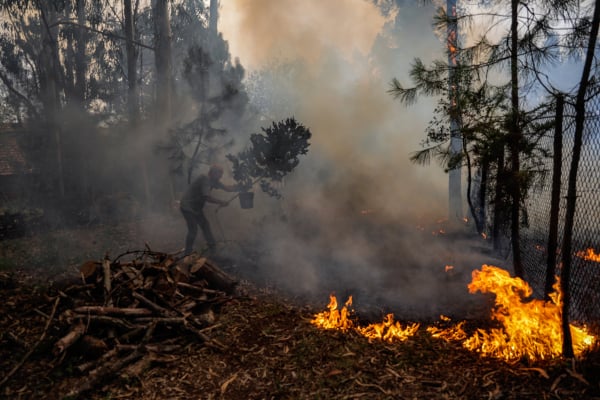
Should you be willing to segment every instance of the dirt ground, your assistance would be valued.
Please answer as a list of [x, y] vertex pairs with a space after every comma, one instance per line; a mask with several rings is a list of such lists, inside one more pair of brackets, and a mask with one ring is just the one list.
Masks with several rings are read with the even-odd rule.
[[[182, 335], [171, 339], [176, 350], [149, 354], [149, 365], [138, 374], [126, 373], [126, 369], [119, 370], [80, 397], [92, 399], [600, 399], [600, 356], [597, 351], [578, 361], [559, 360], [532, 363], [527, 360], [508, 362], [484, 358], [461, 347], [460, 343], [449, 343], [433, 338], [422, 328], [409, 341], [393, 343], [369, 340], [353, 332], [326, 331], [318, 329], [310, 323], [315, 314], [325, 309], [327, 298], [319, 299], [291, 294], [263, 280], [252, 280], [252, 275], [243, 273], [234, 257], [224, 261], [221, 267], [241, 279], [236, 292], [218, 308], [215, 322], [204, 333], [224, 345], [223, 349], [211, 347], [193, 337]], [[155, 250], [174, 252], [180, 249], [182, 228], [179, 221], [159, 219], [143, 223], [52, 232], [0, 243], [0, 291], [3, 301], [0, 305], [0, 381], [17, 367], [10, 378], [0, 386], [0, 397], [8, 399], [66, 399], [68, 393], [89, 381], [89, 376], [79, 373], [77, 367], [89, 359], [92, 355], [79, 353], [76, 348], [57, 358], [52, 352], [52, 347], [62, 334], [55, 319], [51, 319], [57, 291], [75, 277], [82, 262], [86, 260], [100, 260], [108, 250], [113, 257], [125, 251], [150, 246]], [[468, 326], [479, 326], [481, 321], [468, 321]], [[63, 305], [59, 304], [54, 314], [60, 315]], [[140, 241], [140, 229], [144, 232], [144, 241]]]

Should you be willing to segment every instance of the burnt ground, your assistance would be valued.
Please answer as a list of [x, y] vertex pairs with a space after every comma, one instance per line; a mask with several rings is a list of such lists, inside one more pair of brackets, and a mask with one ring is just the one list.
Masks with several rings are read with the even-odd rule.
[[[204, 333], [226, 346], [222, 349], [211, 347], [191, 337], [177, 337], [172, 342], [185, 344], [177, 350], [156, 355], [147, 369], [136, 375], [117, 372], [81, 397], [94, 399], [431, 399], [600, 399], [600, 355], [596, 352], [575, 363], [565, 360], [532, 363], [524, 359], [511, 363], [485, 358], [462, 348], [459, 343], [448, 343], [431, 337], [423, 328], [407, 342], [389, 343], [369, 340], [353, 332], [323, 331], [310, 324], [313, 315], [325, 308], [328, 298], [281, 291], [276, 280], [258, 279], [246, 262], [224, 257], [222, 267], [242, 280], [235, 294], [218, 309], [216, 322]], [[78, 353], [75, 347], [59, 358], [50, 351], [62, 334], [54, 320], [49, 321], [57, 290], [77, 276], [78, 267], [85, 260], [100, 260], [108, 249], [113, 256], [128, 250], [141, 248], [147, 243], [156, 250], [177, 251], [181, 235], [159, 236], [169, 229], [180, 230], [180, 226], [157, 221], [144, 228], [144, 241], [140, 240], [139, 224], [88, 227], [48, 233], [0, 242], [0, 294], [3, 300], [0, 304], [0, 381], [18, 365], [18, 369], [0, 389], [0, 397], [10, 399], [63, 399], [66, 393], [86, 382], [86, 377], [77, 372], [77, 368], [89, 355]], [[468, 326], [472, 329], [487, 324], [476, 311], [482, 307], [480, 302], [467, 310]], [[407, 313], [396, 314], [402, 323], [413, 322], [415, 314]], [[451, 284], [461, 286], [463, 274], [459, 274]], [[55, 315], [60, 315], [63, 305], [59, 303]], [[376, 312], [371, 309], [364, 315], [373, 316]]]

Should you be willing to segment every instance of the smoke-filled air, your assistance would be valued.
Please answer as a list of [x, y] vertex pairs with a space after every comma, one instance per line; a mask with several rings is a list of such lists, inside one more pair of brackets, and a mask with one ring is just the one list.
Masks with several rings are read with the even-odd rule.
[[[283, 199], [275, 201], [259, 200], [255, 211], [230, 212], [233, 218], [224, 223], [226, 235], [232, 235], [241, 221], [248, 224], [241, 233], [255, 232], [256, 247], [264, 247], [259, 268], [265, 280], [294, 293], [325, 296], [331, 291], [360, 293], [378, 300], [379, 305], [393, 307], [405, 303], [411, 308], [438, 310], [439, 292], [446, 283], [445, 265], [454, 263], [467, 270], [477, 267], [481, 260], [452, 250], [449, 242], [435, 244], [436, 222], [447, 217], [448, 177], [437, 165], [423, 166], [409, 162], [410, 154], [419, 148], [434, 105], [427, 99], [411, 107], [401, 106], [388, 92], [393, 77], [407, 79], [412, 57], [432, 59], [444, 51], [443, 45], [435, 35], [431, 23], [433, 9], [406, 2], [396, 5], [391, 2], [345, 1], [238, 1], [222, 2], [219, 27], [233, 54], [247, 69], [246, 84], [252, 104], [260, 114], [261, 121], [277, 120], [293, 115], [313, 132], [310, 149], [293, 173], [284, 180]], [[265, 220], [257, 219], [257, 211], [265, 214]]]
[[[329, 0], [291, 1], [244, 0], [218, 1], [181, 0], [171, 3], [123, 2], [104, 9], [82, 3], [47, 6], [28, 2], [26, 18], [16, 3], [5, 7], [4, 72], [7, 102], [2, 111], [9, 136], [24, 154], [23, 170], [14, 191], [6, 195], [7, 220], [24, 213], [30, 218], [7, 234], [16, 236], [38, 229], [46, 232], [67, 227], [77, 229], [73, 246], [97, 244], [87, 257], [116, 256], [122, 251], [146, 247], [183, 255], [215, 252], [244, 277], [320, 303], [330, 292], [351, 293], [364, 303], [434, 316], [449, 304], [458, 309], [463, 303], [453, 296], [469, 298], [465, 286], [471, 270], [488, 261], [475, 246], [460, 249], [453, 239], [442, 239], [448, 213], [448, 175], [435, 160], [424, 166], [410, 159], [421, 148], [437, 99], [424, 97], [410, 107], [400, 103], [391, 92], [393, 79], [410, 83], [410, 70], [415, 57], [427, 62], [445, 57], [446, 45], [432, 25], [436, 4], [405, 1]], [[93, 229], [108, 226], [124, 231], [117, 250], [94, 236]], [[76, 270], [81, 259], [53, 244], [49, 250], [68, 272]], [[221, 182], [200, 179], [212, 165], [220, 166]], [[253, 205], [241, 209], [237, 192], [254, 192]], [[448, 289], [446, 266], [453, 265], [455, 293]], [[48, 251], [39, 248], [40, 265]], [[439, 291], [448, 292], [449, 299], [439, 299]], [[122, 23], [110, 18], [112, 14], [123, 16]]]
[[252, 399], [449, 398], [598, 398], [600, 295], [599, 189], [600, 115], [598, 44], [600, 1], [344, 0], [5, 0], [0, 1], [0, 298], [0, 389], [0, 397], [41, 399], [160, 398]]

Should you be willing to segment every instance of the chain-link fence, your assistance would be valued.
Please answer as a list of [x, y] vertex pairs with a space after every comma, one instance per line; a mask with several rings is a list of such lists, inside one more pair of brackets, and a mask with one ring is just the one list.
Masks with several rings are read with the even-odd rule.
[[[600, 326], [600, 97], [595, 97], [586, 105], [586, 119], [577, 179], [577, 198], [572, 241], [573, 247], [571, 277], [571, 301], [570, 318], [575, 321]], [[541, 143], [551, 155], [544, 160], [546, 176], [534, 185], [529, 192], [524, 213], [526, 225], [522, 231], [522, 252], [525, 277], [538, 297], [544, 294], [547, 266], [552, 184], [554, 133], [551, 132]], [[563, 238], [568, 180], [572, 159], [575, 127], [573, 106], [566, 103], [564, 111], [562, 150], [562, 160], [556, 273], [560, 276], [560, 265], [562, 256], [561, 247]]]

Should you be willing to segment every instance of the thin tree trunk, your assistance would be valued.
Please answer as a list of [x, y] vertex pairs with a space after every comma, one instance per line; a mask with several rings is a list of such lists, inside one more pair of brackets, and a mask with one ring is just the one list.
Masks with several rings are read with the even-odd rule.
[[497, 163], [496, 183], [494, 201], [494, 211], [492, 232], [493, 244], [493, 249], [496, 251], [500, 250], [501, 240], [500, 241], [501, 229], [500, 230], [503, 213], [503, 207], [501, 206], [505, 183], [505, 171], [504, 164], [505, 160], [504, 147], [503, 145], [498, 154]]
[[211, 39], [212, 39], [217, 36], [218, 30], [218, 16], [219, 0], [210, 0], [209, 17], [209, 31], [212, 37]]
[[[87, 66], [86, 61], [86, 55], [87, 33], [84, 29], [77, 29], [77, 49], [75, 57], [75, 96], [80, 105], [83, 107], [85, 99]], [[77, 0], [77, 16], [78, 24], [84, 26], [86, 22], [85, 5], [87, 0]]]
[[511, 130], [509, 136], [509, 145], [511, 157], [511, 170], [512, 174], [510, 182], [511, 208], [511, 241], [513, 253], [513, 264], [515, 275], [523, 279], [524, 274], [521, 257], [520, 240], [520, 214], [521, 192], [520, 165], [520, 159], [521, 135], [519, 117], [518, 44], [518, 10], [519, 0], [511, 0], [511, 122]]
[[[139, 128], [140, 120], [140, 105], [139, 88], [137, 76], [137, 53], [135, 45], [135, 30], [132, 4], [132, 0], [124, 0], [123, 4], [124, 10], [124, 28], [126, 40], [126, 45], [128, 80], [128, 106], [129, 122], [132, 135], [136, 141], [141, 133]], [[149, 207], [151, 197], [150, 192], [146, 161], [146, 157], [141, 157], [139, 165], [145, 200], [145, 205]]]
[[556, 106], [555, 129], [553, 145], [553, 170], [552, 181], [551, 204], [549, 224], [549, 231], [547, 247], [547, 263], [544, 296], [547, 301], [551, 300], [549, 294], [553, 291], [553, 286], [555, 282], [557, 254], [558, 224], [559, 218], [562, 165], [562, 150], [563, 128], [564, 96], [560, 93], [556, 99]]
[[572, 237], [576, 207], [577, 185], [577, 174], [581, 153], [583, 132], [585, 124], [585, 98], [595, 54], [595, 50], [600, 22], [600, 0], [596, 0], [595, 3], [590, 35], [585, 62], [577, 95], [575, 110], [575, 127], [573, 151], [569, 175], [567, 194], [567, 203], [563, 241], [561, 283], [561, 287], [563, 295], [562, 321], [563, 333], [563, 356], [569, 358], [574, 356], [569, 325], [570, 289], [570, 278], [572, 258]]
[[37, 5], [43, 21], [43, 48], [41, 54], [41, 64], [43, 65], [44, 75], [43, 90], [45, 114], [50, 134], [54, 136], [55, 145], [56, 169], [56, 176], [58, 183], [59, 194], [61, 198], [65, 197], [64, 167], [63, 165], [62, 136], [57, 117], [60, 109], [59, 78], [60, 80], [59, 69], [58, 49], [56, 41], [57, 33], [57, 26], [50, 28], [53, 22], [56, 18], [51, 6], [48, 10], [47, 16], [45, 10], [38, 2]]
[[157, 101], [157, 116], [159, 124], [167, 127], [171, 118], [171, 104], [172, 98], [171, 75], [172, 66], [171, 55], [171, 32], [169, 18], [169, 13], [168, 0], [155, 0], [154, 10], [155, 28], [156, 47], [155, 54], [155, 61], [157, 72], [157, 91], [156, 95]]
[[136, 50], [134, 43], [134, 23], [132, 7], [132, 0], [124, 0], [124, 21], [125, 25], [124, 29], [126, 38], [127, 68], [128, 74], [128, 107], [130, 123], [136, 127], [139, 121], [139, 101], [137, 75], [136, 61], [137, 57]]
[[482, 160], [481, 171], [481, 179], [478, 199], [479, 205], [479, 216], [480, 226], [477, 227], [478, 234], [484, 233], [485, 228], [486, 212], [486, 208], [487, 188], [488, 184], [489, 164], [487, 157]]

